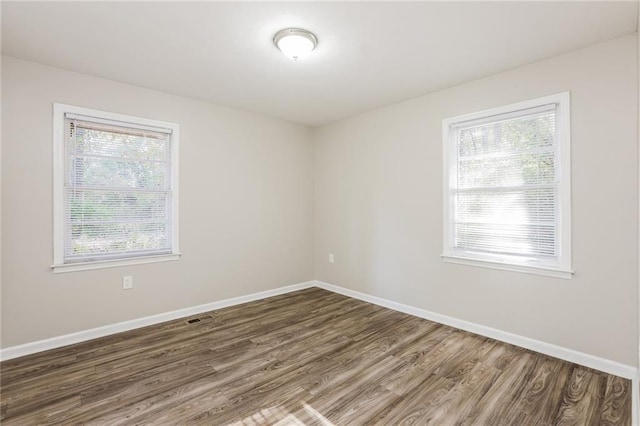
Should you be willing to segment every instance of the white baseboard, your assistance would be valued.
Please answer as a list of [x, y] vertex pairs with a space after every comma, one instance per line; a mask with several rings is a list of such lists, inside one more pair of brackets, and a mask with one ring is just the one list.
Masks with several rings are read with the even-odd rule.
[[[570, 349], [496, 329], [418, 308], [356, 291], [320, 281], [316, 281], [315, 286], [350, 297], [422, 318], [511, 344], [574, 363], [628, 379], [637, 380], [638, 368]], [[637, 391], [637, 382], [633, 391]]]
[[64, 346], [139, 328], [201, 313], [258, 300], [315, 286], [315, 280], [255, 293], [200, 305], [168, 312], [86, 330], [6, 348], [0, 350], [0, 361], [3, 361]]

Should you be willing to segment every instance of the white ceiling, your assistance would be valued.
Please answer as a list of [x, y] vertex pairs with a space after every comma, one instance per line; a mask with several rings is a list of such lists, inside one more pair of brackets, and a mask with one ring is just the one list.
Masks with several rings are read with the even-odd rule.
[[[565, 52], [635, 32], [637, 28], [637, 2], [410, 2], [406, 3], [354, 2], [233, 3], [183, 2], [10, 2], [2, 1], [2, 52], [8, 55], [171, 93], [256, 112], [312, 126], [323, 124], [401, 100], [417, 96]], [[293, 62], [280, 53], [272, 43], [273, 34], [284, 27], [302, 27], [314, 32], [320, 41], [317, 50], [302, 61]]]

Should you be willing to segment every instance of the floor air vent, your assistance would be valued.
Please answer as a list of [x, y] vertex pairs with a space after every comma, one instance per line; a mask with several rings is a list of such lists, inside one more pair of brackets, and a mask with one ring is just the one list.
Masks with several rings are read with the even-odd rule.
[[206, 316], [201, 317], [197, 318], [193, 318], [186, 321], [190, 324], [192, 324], [197, 323], [204, 320], [208, 320], [212, 318], [211, 315], [208, 315]]

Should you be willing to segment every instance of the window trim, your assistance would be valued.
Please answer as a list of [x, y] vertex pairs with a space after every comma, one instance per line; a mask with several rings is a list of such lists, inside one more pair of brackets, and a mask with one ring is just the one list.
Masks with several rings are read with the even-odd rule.
[[[178, 177], [179, 157], [179, 124], [81, 107], [59, 103], [53, 103], [53, 264], [51, 268], [54, 273], [70, 272], [151, 263], [179, 260], [181, 254], [179, 250], [179, 199], [178, 195], [179, 183]], [[156, 255], [148, 255], [136, 257], [73, 263], [64, 263], [64, 232], [65, 210], [64, 188], [65, 176], [65, 114], [74, 114], [112, 121], [121, 122], [123, 126], [146, 126], [171, 130], [171, 153], [172, 229], [172, 250], [170, 254]]]
[[[573, 272], [571, 268], [571, 180], [570, 125], [570, 91], [552, 95], [444, 119], [442, 123], [443, 151], [443, 252], [441, 256], [444, 262], [561, 278], [571, 279]], [[556, 154], [560, 181], [558, 185], [559, 199], [557, 207], [559, 211], [557, 228], [558, 248], [559, 253], [557, 264], [546, 264], [528, 261], [511, 256], [459, 252], [453, 248], [453, 240], [451, 194], [449, 155], [456, 142], [452, 139], [456, 136], [454, 128], [457, 124], [474, 120], [486, 119], [498, 115], [511, 113], [554, 103], [558, 105], [558, 112]]]

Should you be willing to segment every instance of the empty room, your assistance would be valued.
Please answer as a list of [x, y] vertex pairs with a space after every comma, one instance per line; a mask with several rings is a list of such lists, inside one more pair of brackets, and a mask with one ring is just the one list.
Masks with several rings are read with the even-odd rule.
[[476, 425], [638, 425], [640, 339], [639, 166], [639, 2], [633, 1], [252, 2], [57, 2], [1, 1], [1, 81], [0, 422], [4, 425]]

